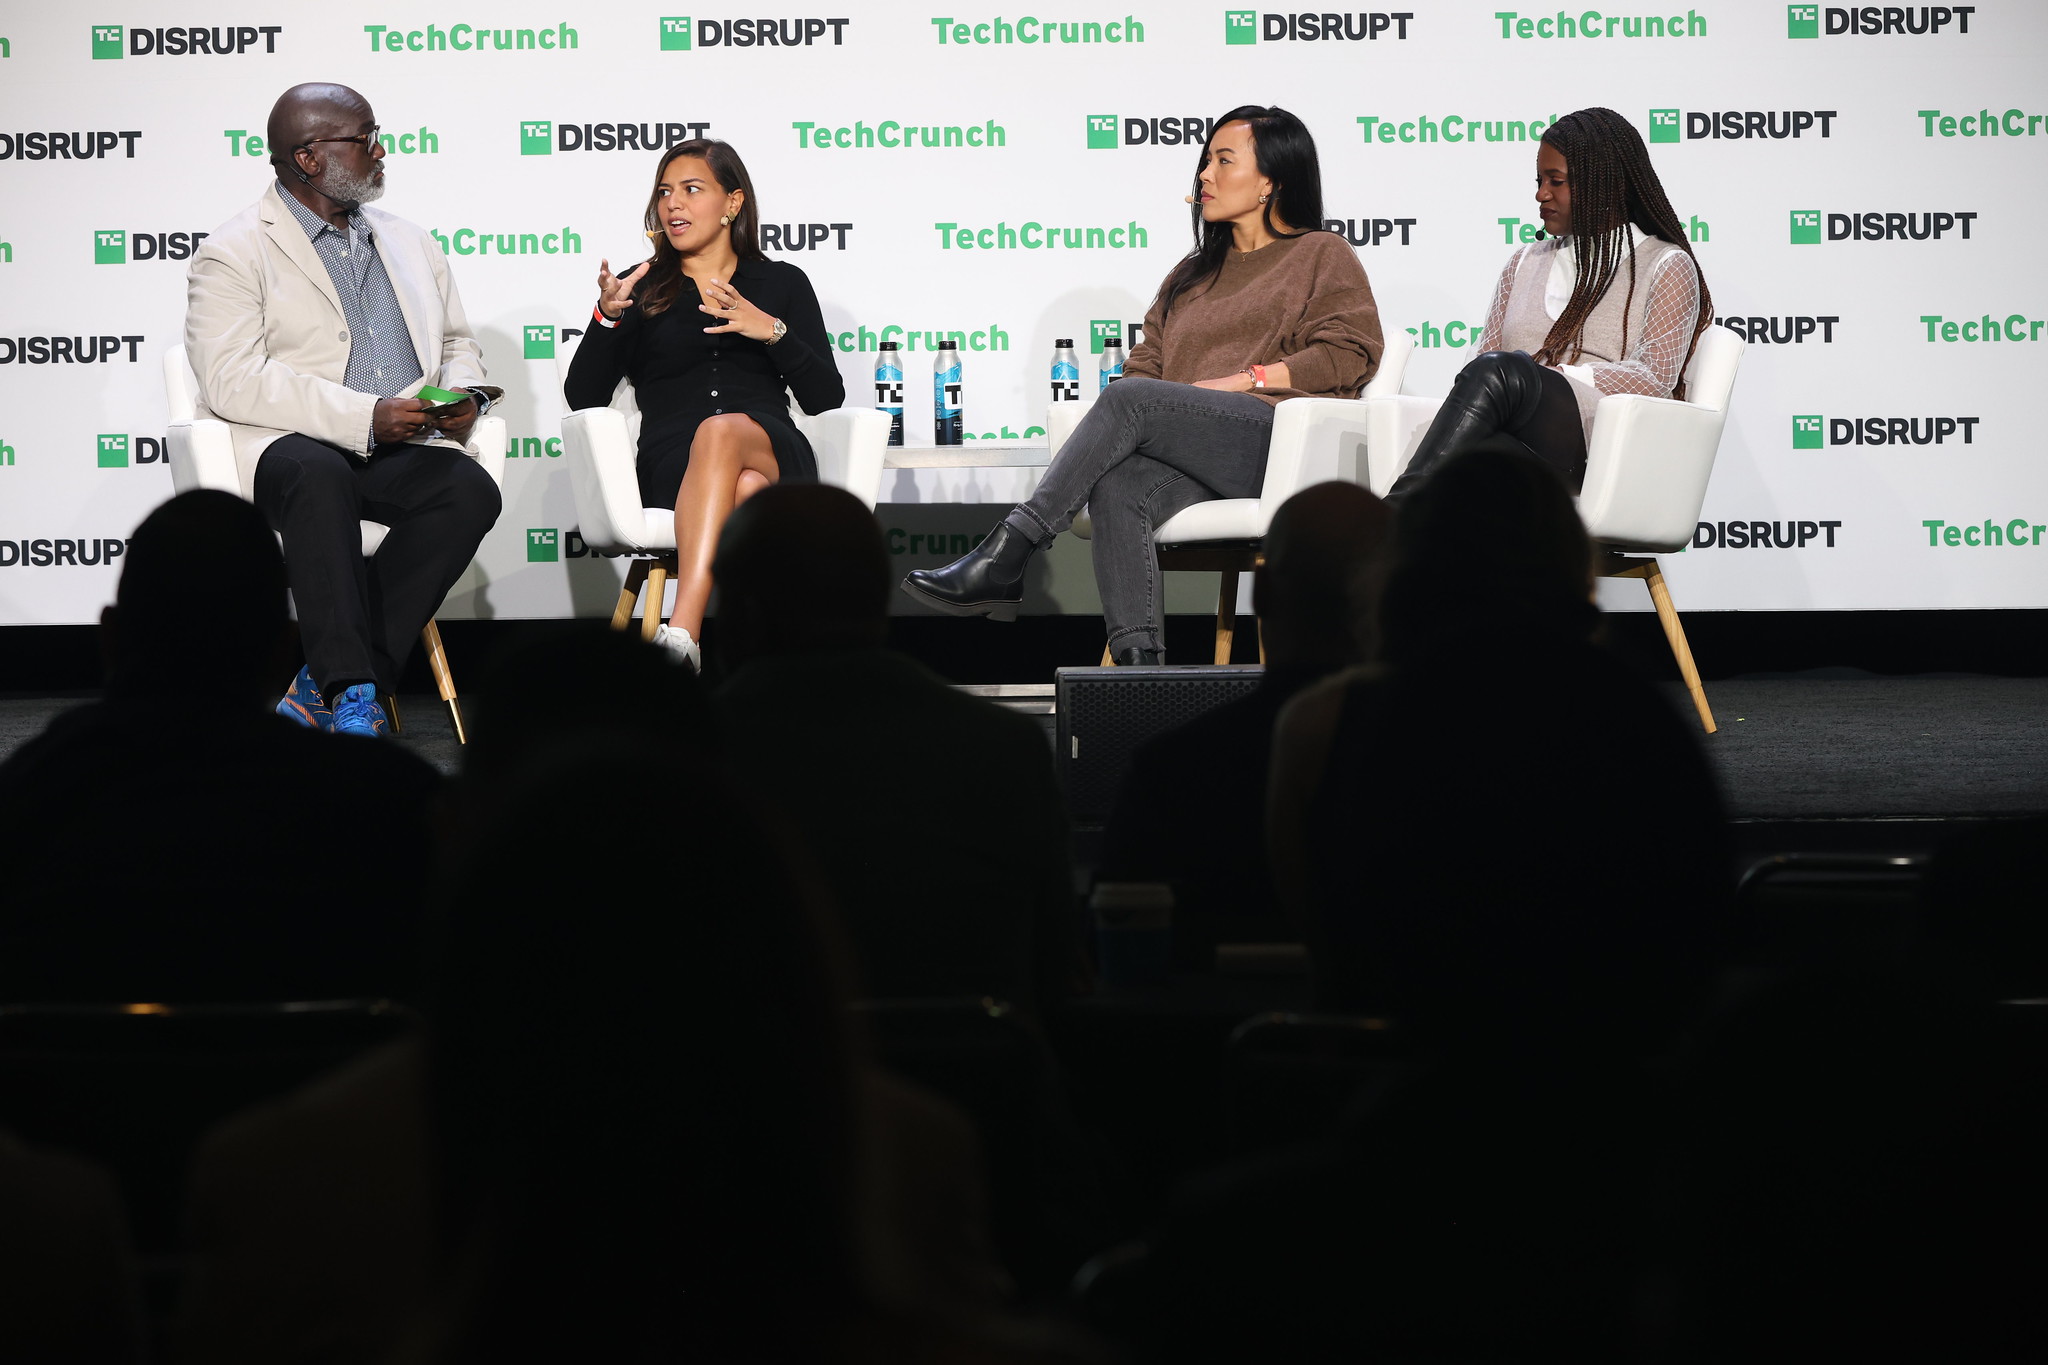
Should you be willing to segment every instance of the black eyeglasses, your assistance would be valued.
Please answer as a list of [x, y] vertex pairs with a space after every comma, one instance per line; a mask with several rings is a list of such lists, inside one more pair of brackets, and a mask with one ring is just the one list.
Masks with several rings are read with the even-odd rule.
[[367, 152], [371, 143], [377, 141], [381, 125], [373, 125], [367, 133], [344, 137], [331, 137], [310, 139], [293, 150], [305, 148], [318, 143], [341, 142], [361, 144]]

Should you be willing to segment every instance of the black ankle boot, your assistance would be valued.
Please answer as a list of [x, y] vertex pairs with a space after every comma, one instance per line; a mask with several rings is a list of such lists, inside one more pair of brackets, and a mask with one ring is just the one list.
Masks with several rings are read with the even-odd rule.
[[1026, 566], [1038, 547], [1004, 520], [970, 553], [943, 568], [912, 570], [900, 584], [912, 597], [951, 615], [986, 615], [1002, 621], [1014, 621], [1023, 595], [1023, 579]]
[[1115, 651], [1114, 660], [1117, 667], [1138, 667], [1164, 665], [1164, 651], [1133, 644], [1121, 648]]

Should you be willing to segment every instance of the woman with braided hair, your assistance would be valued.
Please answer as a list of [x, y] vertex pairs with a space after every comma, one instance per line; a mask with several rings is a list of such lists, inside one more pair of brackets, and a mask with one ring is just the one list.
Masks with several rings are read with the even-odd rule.
[[1554, 469], [1575, 494], [1582, 484], [1593, 417], [1604, 394], [1683, 397], [1683, 372], [1712, 313], [1711, 299], [1691, 251], [1685, 224], [1672, 209], [1639, 134], [1619, 113], [1599, 106], [1567, 114], [1545, 130], [1538, 148], [1536, 199], [1548, 237], [1512, 255], [1500, 277], [1476, 357], [1464, 367], [1411, 461], [1388, 494], [1390, 502], [1411, 492], [1450, 454], [1490, 436], [1509, 435]]

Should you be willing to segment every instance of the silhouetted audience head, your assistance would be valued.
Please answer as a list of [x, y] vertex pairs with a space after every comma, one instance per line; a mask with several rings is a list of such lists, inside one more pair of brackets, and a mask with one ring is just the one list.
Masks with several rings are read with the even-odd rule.
[[122, 695], [155, 695], [175, 687], [183, 697], [252, 706], [274, 691], [288, 670], [291, 638], [284, 564], [275, 535], [261, 511], [228, 492], [201, 490], [177, 495], [154, 510], [133, 533], [124, 558], [115, 604], [101, 614], [112, 692]]
[[888, 551], [873, 513], [854, 495], [826, 484], [781, 484], [760, 491], [738, 507], [727, 521], [720, 537], [712, 574], [717, 585], [719, 649], [733, 665], [764, 654], [877, 647], [885, 640], [892, 575]]
[[1598, 620], [1591, 603], [1592, 559], [1590, 543], [1571, 497], [1554, 473], [1511, 439], [1496, 439], [1474, 444], [1451, 458], [1401, 506], [1396, 522], [1394, 555], [1380, 609], [1381, 649], [1390, 662], [1414, 657], [1444, 640], [1478, 631], [1590, 636]]
[[1381, 499], [1357, 484], [1331, 480], [1297, 492], [1276, 511], [1264, 541], [1264, 558], [1254, 578], [1254, 602], [1270, 667], [1330, 670], [1367, 658], [1372, 650], [1372, 602], [1380, 587], [1377, 578], [1391, 533], [1392, 511]]

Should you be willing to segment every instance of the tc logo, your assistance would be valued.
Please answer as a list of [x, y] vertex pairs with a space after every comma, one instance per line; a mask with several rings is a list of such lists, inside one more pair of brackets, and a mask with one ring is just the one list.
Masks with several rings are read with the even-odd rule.
[[1816, 450], [1824, 447], [1823, 415], [1796, 415], [1792, 417], [1793, 431], [1793, 450]]
[[520, 155], [551, 155], [553, 148], [552, 121], [522, 121], [520, 125]]
[[97, 230], [94, 235], [95, 264], [125, 264], [127, 259], [125, 230]]
[[1787, 7], [1788, 39], [1815, 39], [1819, 38], [1819, 6], [1811, 4], [1792, 4]]
[[122, 25], [95, 25], [91, 27], [92, 41], [92, 60], [116, 60], [124, 58], [124, 31]]
[[1649, 111], [1650, 144], [1675, 143], [1681, 141], [1680, 118], [1680, 109], [1653, 109]]
[[552, 325], [525, 325], [524, 330], [524, 360], [551, 360], [555, 358], [556, 328]]
[[1089, 115], [1087, 119], [1087, 149], [1115, 149], [1118, 145], [1118, 115]]
[[1129, 346], [1124, 323], [1119, 320], [1092, 320], [1090, 324], [1091, 342], [1091, 354], [1101, 355], [1106, 339], [1116, 339], [1125, 345], [1126, 354]]
[[1256, 44], [1258, 40], [1257, 15], [1256, 11], [1226, 11], [1226, 43], [1230, 45]]
[[102, 434], [97, 437], [97, 467], [102, 468], [127, 468], [130, 463], [129, 436], [125, 434]]
[[691, 19], [687, 17], [664, 17], [660, 21], [661, 29], [660, 50], [665, 51], [691, 51]]
[[1821, 244], [1821, 211], [1807, 211], [1795, 210], [1790, 212], [1790, 244]]
[[527, 561], [531, 563], [550, 563], [559, 562], [560, 552], [559, 531], [555, 528], [527, 528], [526, 535]]

